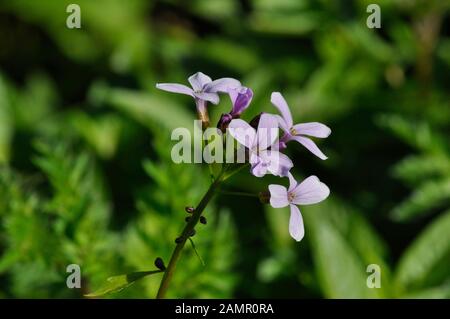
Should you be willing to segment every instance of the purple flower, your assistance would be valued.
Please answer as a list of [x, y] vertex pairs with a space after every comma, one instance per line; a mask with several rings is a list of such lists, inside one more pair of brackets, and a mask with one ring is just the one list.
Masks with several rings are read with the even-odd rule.
[[249, 105], [251, 101], [253, 96], [253, 92], [251, 89], [244, 87], [237, 88], [233, 88], [228, 91], [230, 98], [232, 102], [232, 110], [228, 113], [222, 115], [219, 121], [218, 126], [223, 132], [231, 121], [233, 119], [239, 118], [241, 114]]
[[234, 88], [229, 90], [228, 92], [233, 106], [231, 111], [229, 114], [234, 118], [235, 118], [239, 117], [242, 112], [248, 107], [253, 97], [253, 91], [249, 88], [244, 87], [240, 87], [238, 88]]
[[310, 136], [320, 138], [325, 138], [330, 135], [331, 131], [326, 125], [316, 122], [312, 122], [293, 125], [293, 120], [287, 103], [283, 97], [279, 92], [273, 92], [271, 96], [271, 103], [277, 108], [281, 114], [281, 116], [277, 116], [281, 129], [286, 133], [280, 140], [280, 147], [285, 149], [285, 145], [289, 140], [294, 140], [300, 143], [315, 155], [324, 160], [328, 158], [326, 157], [312, 140], [305, 136]]
[[201, 72], [197, 72], [188, 78], [189, 83], [192, 85], [192, 89], [185, 85], [173, 83], [157, 83], [156, 86], [159, 89], [170, 92], [183, 94], [192, 96], [195, 100], [199, 117], [203, 122], [209, 122], [206, 106], [206, 102], [210, 102], [214, 104], [218, 104], [220, 99], [218, 93], [228, 92], [229, 89], [242, 86], [238, 80], [230, 78], [221, 78], [213, 81], [210, 77]]
[[229, 132], [237, 141], [249, 150], [249, 161], [251, 165], [251, 172], [254, 176], [261, 177], [268, 172], [274, 175], [281, 176], [286, 176], [293, 165], [292, 161], [285, 155], [281, 153], [277, 150], [278, 144], [278, 124], [275, 116], [268, 114], [262, 114], [260, 118], [257, 131], [246, 122], [240, 119], [233, 119], [229, 125]]
[[287, 190], [285, 186], [273, 184], [269, 185], [270, 201], [271, 206], [275, 208], [281, 208], [290, 205], [290, 213], [289, 230], [290, 234], [296, 241], [300, 241], [304, 236], [304, 227], [301, 213], [297, 205], [308, 205], [318, 203], [324, 200], [330, 195], [330, 189], [315, 176], [311, 176], [307, 178], [299, 184], [297, 182], [290, 173], [288, 174], [289, 180], [289, 187]]
[[201, 72], [197, 72], [188, 78], [189, 83], [192, 85], [192, 89], [185, 85], [173, 83], [160, 83], [156, 84], [157, 88], [165, 91], [182, 94], [189, 95], [197, 99], [210, 102], [214, 104], [219, 104], [219, 97], [218, 92], [227, 92], [231, 88], [241, 87], [240, 81], [230, 78], [223, 78], [212, 81], [210, 77]]

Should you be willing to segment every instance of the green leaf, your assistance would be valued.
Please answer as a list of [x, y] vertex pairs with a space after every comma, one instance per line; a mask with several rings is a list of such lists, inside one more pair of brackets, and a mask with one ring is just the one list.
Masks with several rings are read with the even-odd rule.
[[[310, 240], [316, 269], [320, 285], [326, 297], [334, 298], [378, 298], [392, 295], [390, 282], [391, 274], [390, 268], [386, 262], [387, 248], [384, 242], [363, 216], [362, 213], [333, 196], [320, 204], [302, 208], [305, 224], [305, 239]], [[366, 269], [369, 264], [377, 264], [381, 270], [381, 288], [371, 289], [367, 287], [367, 279], [370, 274]]]
[[441, 268], [445, 269], [444, 274], [448, 274], [448, 266], [450, 263], [450, 211], [447, 211], [446, 213], [433, 221], [406, 250], [399, 262], [395, 278], [396, 282], [402, 287], [408, 289], [411, 287], [426, 287], [430, 278], [437, 275], [436, 269]]
[[366, 285], [366, 277], [364, 265], [341, 235], [331, 226], [324, 222], [319, 225], [314, 233], [313, 238], [314, 258], [318, 271], [320, 284], [326, 297], [331, 298], [366, 298], [372, 295]]
[[305, 35], [315, 30], [323, 23], [324, 17], [320, 12], [309, 11], [297, 12], [286, 14], [282, 14], [275, 12], [270, 12], [261, 11], [254, 13], [250, 20], [250, 26], [254, 31], [274, 34], [295, 35]]
[[430, 209], [438, 207], [450, 198], [450, 179], [445, 179], [443, 180], [426, 182], [417, 188], [410, 197], [393, 210], [392, 214], [392, 218], [398, 221], [405, 221], [430, 212]]
[[416, 184], [418, 182], [427, 178], [427, 177], [447, 175], [447, 177], [450, 173], [450, 159], [445, 156], [418, 156], [414, 155], [406, 158], [394, 166], [393, 172], [395, 176], [412, 184]]
[[411, 299], [446, 299], [450, 298], [450, 284], [446, 282], [446, 284], [440, 286], [427, 289], [410, 293], [408, 293], [402, 296], [402, 298]]
[[85, 297], [97, 297], [102, 296], [113, 293], [118, 292], [128, 287], [136, 281], [150, 275], [163, 272], [164, 271], [158, 270], [152, 271], [146, 271], [136, 272], [109, 277], [106, 284], [101, 288], [92, 293], [86, 294]]
[[[92, 88], [91, 94], [93, 99], [106, 103], [125, 113], [136, 121], [146, 126], [151, 130], [158, 130], [160, 126], [170, 131], [180, 127], [189, 129], [193, 129], [193, 114], [179, 104], [175, 102], [175, 98], [171, 97], [168, 93], [156, 92], [159, 94], [145, 94], [137, 91], [96, 86]], [[195, 104], [192, 98], [184, 97], [192, 104], [192, 110], [195, 110]]]
[[116, 115], [110, 114], [95, 118], [90, 117], [86, 113], [78, 112], [74, 112], [69, 115], [69, 120], [80, 136], [84, 138], [95, 150], [102, 158], [107, 159], [111, 158], [115, 154], [119, 140], [121, 129], [121, 124], [120, 120]]
[[10, 157], [12, 137], [13, 133], [13, 120], [10, 108], [8, 94], [8, 87], [3, 79], [0, 73], [0, 164], [8, 162]]
[[432, 130], [430, 124], [424, 121], [414, 121], [404, 117], [405, 116], [390, 114], [385, 114], [378, 117], [377, 121], [380, 125], [389, 129], [398, 137], [410, 145], [420, 150], [435, 154], [446, 154], [446, 138]]
[[207, 265], [205, 263], [198, 252], [195, 245], [194, 241], [190, 238], [189, 239], [189, 240], [194, 251], [202, 266], [203, 266]]

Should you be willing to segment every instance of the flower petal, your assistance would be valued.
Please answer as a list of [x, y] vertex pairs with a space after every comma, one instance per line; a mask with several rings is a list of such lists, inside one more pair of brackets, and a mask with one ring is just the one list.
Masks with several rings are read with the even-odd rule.
[[231, 78], [222, 78], [215, 80], [207, 84], [203, 89], [204, 92], [214, 93], [221, 92], [228, 92], [229, 89], [238, 88], [242, 85], [241, 84], [238, 80]]
[[289, 172], [287, 176], [288, 176], [289, 180], [289, 189], [287, 190], [292, 191], [296, 186], [297, 188], [298, 183], [290, 172]]
[[291, 135], [290, 130], [290, 128], [282, 116], [278, 115], [274, 115], [276, 118], [278, 122], [279, 126], [286, 134]]
[[210, 102], [214, 104], [218, 104], [220, 100], [219, 95], [216, 93], [209, 93], [199, 92], [201, 93], [193, 92], [194, 96], [199, 99]]
[[253, 161], [252, 165], [250, 170], [252, 174], [253, 175], [257, 177], [262, 177], [267, 174], [268, 169], [267, 168], [267, 163], [264, 162], [260, 160], [256, 160], [258, 161]]
[[294, 125], [293, 127], [298, 135], [306, 135], [319, 138], [324, 138], [328, 137], [331, 133], [331, 129], [325, 125], [321, 123], [315, 122], [312, 122], [308, 123], [303, 123]]
[[248, 148], [251, 148], [256, 138], [256, 132], [254, 128], [252, 127], [246, 122], [240, 119], [235, 119], [231, 121], [229, 125], [228, 130], [231, 136], [235, 139], [241, 144]]
[[238, 116], [247, 108], [251, 101], [253, 96], [253, 92], [250, 88], [240, 87], [242, 88], [234, 89], [230, 89], [228, 92], [232, 101], [233, 105], [233, 107], [231, 113], [234, 116]]
[[326, 160], [328, 157], [322, 153], [322, 152], [312, 140], [306, 137], [300, 136], [291, 136], [290, 139], [294, 140], [300, 143], [304, 146], [311, 152], [318, 157], [323, 160]]
[[275, 143], [278, 138], [279, 133], [278, 126], [278, 122], [275, 116], [271, 114], [263, 113], [260, 118], [257, 131], [257, 140], [258, 150], [265, 150]]
[[273, 92], [271, 96], [271, 102], [280, 112], [288, 127], [292, 127], [293, 123], [292, 116], [287, 103], [283, 96], [278, 92]]
[[291, 203], [290, 208], [290, 209], [289, 232], [292, 238], [293, 237], [298, 242], [302, 240], [304, 236], [304, 225], [302, 216], [300, 211], [298, 207], [292, 204]]
[[205, 85], [212, 82], [212, 79], [208, 76], [201, 72], [197, 72], [189, 77], [188, 80], [194, 90], [195, 91], [199, 92], [202, 91]]
[[292, 192], [295, 198], [291, 201], [295, 204], [302, 205], [306, 205], [318, 203], [322, 201], [328, 197], [330, 193], [330, 189], [315, 176], [311, 176], [302, 181]]
[[272, 184], [268, 187], [270, 194], [270, 205], [275, 208], [280, 208], [285, 207], [289, 205], [288, 199], [288, 195], [286, 187], [279, 185]]
[[277, 151], [273, 150], [267, 150], [265, 151], [261, 151], [259, 155], [262, 161], [266, 166], [268, 171], [273, 175], [282, 177], [288, 175], [289, 171], [293, 166], [292, 162], [287, 155]]
[[156, 88], [166, 91], [170, 92], [183, 94], [193, 96], [193, 90], [185, 85], [173, 83], [158, 83], [157, 85], [156, 83]]

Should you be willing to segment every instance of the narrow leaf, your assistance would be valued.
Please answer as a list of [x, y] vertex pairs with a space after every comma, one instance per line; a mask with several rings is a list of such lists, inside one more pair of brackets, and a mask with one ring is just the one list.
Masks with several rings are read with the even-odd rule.
[[193, 241], [190, 237], [189, 240], [195, 253], [199, 260], [203, 267], [204, 265], [205, 267], [205, 263], [199, 254]]
[[146, 271], [136, 272], [109, 277], [106, 284], [103, 287], [92, 293], [84, 295], [87, 297], [97, 297], [102, 296], [120, 291], [134, 283], [136, 281], [150, 275], [163, 272], [164, 271], [158, 270], [152, 271]]
[[432, 224], [426, 228], [422, 234], [412, 243], [400, 259], [396, 273], [396, 282], [402, 287], [408, 288], [411, 287], [423, 287], [427, 286], [427, 279], [438, 274], [434, 270], [441, 267], [448, 267], [450, 250], [450, 210], [445, 214], [434, 220]]

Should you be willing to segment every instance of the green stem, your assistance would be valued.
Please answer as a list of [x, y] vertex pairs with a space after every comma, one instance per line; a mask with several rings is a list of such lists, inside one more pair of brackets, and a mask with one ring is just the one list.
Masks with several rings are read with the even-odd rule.
[[160, 299], [164, 298], [167, 291], [178, 261], [181, 255], [182, 250], [186, 242], [189, 238], [193, 230], [199, 221], [201, 215], [208, 204], [211, 200], [216, 191], [219, 188], [221, 181], [222, 183], [223, 171], [210, 186], [208, 190], [199, 203], [195, 209], [191, 217], [183, 230], [180, 239], [175, 248], [172, 254], [168, 265], [164, 273], [156, 298]]

